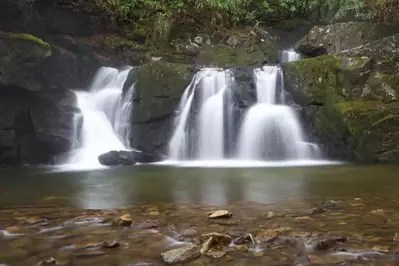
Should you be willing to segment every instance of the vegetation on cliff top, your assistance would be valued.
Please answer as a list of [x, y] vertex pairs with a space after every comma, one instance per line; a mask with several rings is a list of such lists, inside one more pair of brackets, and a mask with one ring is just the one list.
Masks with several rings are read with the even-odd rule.
[[99, 11], [111, 17], [116, 18], [118, 22], [130, 22], [150, 19], [155, 15], [159, 15], [167, 17], [177, 24], [202, 24], [206, 22], [222, 23], [228, 25], [238, 23], [253, 23], [254, 20], [261, 21], [275, 21], [297, 17], [320, 19], [321, 15], [340, 10], [342, 12], [350, 11], [355, 12], [357, 17], [373, 20], [391, 23], [398, 23], [399, 19], [395, 14], [399, 13], [399, 2], [396, 0], [171, 0], [167, 1], [147, 0], [79, 0], [78, 5], [89, 9], [93, 11]]

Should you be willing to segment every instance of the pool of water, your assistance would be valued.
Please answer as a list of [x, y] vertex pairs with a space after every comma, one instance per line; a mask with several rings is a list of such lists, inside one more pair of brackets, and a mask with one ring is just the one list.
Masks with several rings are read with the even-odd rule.
[[[165, 265], [165, 253], [171, 252], [176, 255], [176, 249], [192, 247], [195, 252], [183, 265], [359, 265], [399, 265], [399, 194], [397, 190], [399, 183], [399, 166], [379, 165], [328, 165], [293, 167], [228, 167], [224, 165], [203, 167], [187, 164], [179, 167], [168, 165], [146, 165], [131, 167], [118, 167], [86, 171], [62, 171], [58, 168], [25, 168], [0, 170], [0, 265], [113, 265], [157, 266]], [[212, 219], [208, 215], [218, 210], [231, 212], [228, 217]]]
[[85, 171], [61, 172], [53, 168], [38, 168], [4, 169], [0, 170], [0, 206], [15, 205], [40, 205], [55, 204], [65, 206], [73, 206], [83, 208], [118, 208], [136, 203], [153, 203], [157, 202], [174, 203], [201, 203], [215, 205], [225, 205], [241, 201], [247, 201], [265, 204], [275, 203], [283, 199], [294, 197], [304, 199], [310, 197], [333, 198], [352, 197], [366, 193], [370, 196], [387, 195], [396, 197], [399, 184], [398, 174], [399, 166], [334, 165], [309, 167], [271, 168], [252, 167], [240, 168], [230, 168], [220, 167], [216, 168], [178, 167], [158, 165], [146, 166], [122, 167]]

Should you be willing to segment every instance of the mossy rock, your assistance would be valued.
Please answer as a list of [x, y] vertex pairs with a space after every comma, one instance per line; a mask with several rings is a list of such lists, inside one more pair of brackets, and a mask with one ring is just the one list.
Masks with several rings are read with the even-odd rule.
[[48, 51], [52, 49], [51, 48], [49, 44], [41, 39], [33, 35], [24, 33], [0, 33], [0, 38], [12, 40], [17, 40], [30, 42], [35, 44]]
[[246, 66], [259, 67], [263, 65], [266, 61], [266, 58], [262, 51], [256, 50], [249, 52], [244, 48], [240, 47], [236, 48], [233, 48], [223, 44], [217, 45], [211, 48], [208, 48], [201, 51], [196, 60], [196, 65], [204, 67], [219, 67], [223, 68], [240, 67]]
[[351, 58], [340, 56], [326, 55], [283, 64], [286, 87], [296, 102], [303, 106], [316, 105], [317, 109], [314, 124], [314, 130], [336, 145], [343, 145], [348, 150], [353, 152], [353, 156], [360, 162], [399, 162], [399, 133], [399, 105], [396, 99], [399, 82], [398, 74], [390, 75], [372, 72], [373, 68], [372, 62], [366, 57], [355, 57]]
[[121, 37], [117, 36], [119, 37], [107, 37], [104, 41], [104, 45], [114, 49], [117, 48], [127, 48], [136, 51], [147, 51], [150, 49], [149, 48], [142, 44], [140, 44], [136, 42], [126, 38]]
[[318, 25], [313, 27], [306, 36], [299, 41], [295, 46], [295, 49], [303, 54], [310, 56], [315, 56], [323, 54], [331, 54], [338, 53], [355, 48], [399, 32], [399, 28], [393, 25], [377, 24], [365, 22], [345, 22], [343, 23], [339, 23], [328, 25]]
[[188, 65], [172, 63], [160, 61], [152, 61], [146, 63], [142, 66], [138, 75], [134, 97], [133, 123], [141, 123], [146, 122], [169, 115], [175, 110], [185, 89], [191, 81], [192, 75]]

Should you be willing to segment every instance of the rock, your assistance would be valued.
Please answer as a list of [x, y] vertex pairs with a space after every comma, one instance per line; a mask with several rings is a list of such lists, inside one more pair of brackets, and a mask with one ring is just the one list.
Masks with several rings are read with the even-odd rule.
[[151, 163], [160, 161], [164, 158], [159, 155], [154, 153], [153, 154], [132, 150], [134, 151], [110, 151], [110, 152], [99, 155], [98, 159], [101, 164], [104, 165], [110, 166], [115, 165], [134, 165], [137, 163]]
[[73, 133], [75, 129], [74, 119], [79, 118], [80, 110], [75, 107], [76, 101], [76, 95], [71, 91], [45, 90], [34, 92], [20, 87], [0, 85], [0, 165], [44, 164], [55, 164], [54, 158], [59, 155], [68, 152], [76, 141]]
[[217, 218], [228, 218], [232, 216], [232, 213], [227, 210], [217, 210], [219, 211], [215, 211], [209, 214], [208, 217], [212, 219]]
[[196, 230], [192, 229], [186, 229], [182, 234], [183, 237], [194, 237], [198, 235], [198, 232]]
[[[395, 34], [390, 36], [361, 45], [357, 47], [339, 52], [338, 55], [352, 57], [366, 56], [375, 60], [385, 62], [383, 61], [388, 61], [392, 63], [399, 59], [399, 55], [398, 51], [399, 47], [399, 34]], [[394, 64], [390, 66], [395, 68], [398, 67]]]
[[118, 226], [119, 225], [127, 227], [131, 226], [132, 222], [132, 218], [130, 214], [125, 214], [121, 216], [116, 219], [115, 222]]
[[335, 209], [341, 209], [342, 207], [341, 205], [336, 202], [332, 200], [327, 200], [329, 201], [326, 201], [321, 204], [321, 208], [324, 209], [332, 210]]
[[160, 226], [163, 222], [162, 220], [148, 220], [144, 222], [143, 222], [137, 226], [141, 229], [147, 229], [156, 228]]
[[324, 209], [320, 207], [315, 207], [317, 208], [310, 209], [305, 211], [304, 214], [307, 215], [312, 215], [324, 213], [325, 211]]
[[79, 258], [91, 258], [106, 255], [107, 253], [103, 251], [99, 250], [87, 250], [80, 252], [76, 254], [76, 257]]
[[226, 252], [220, 251], [216, 251], [212, 252], [209, 252], [205, 255], [213, 259], [219, 259], [225, 256], [226, 254]]
[[277, 227], [279, 228], [267, 229], [265, 230], [260, 233], [256, 236], [256, 239], [262, 242], [268, 242], [273, 241], [275, 240], [277, 236], [287, 234], [285, 233], [291, 232], [292, 228], [290, 227]]
[[174, 249], [161, 253], [162, 258], [166, 263], [171, 264], [186, 263], [197, 258], [201, 256], [200, 250], [199, 250], [198, 246], [193, 244], [189, 244], [189, 245], [180, 248]]
[[392, 68], [383, 72], [373, 72], [376, 62], [366, 57], [348, 57], [327, 55], [283, 64], [285, 88], [292, 96], [294, 101], [304, 107], [305, 111], [312, 108], [311, 117], [304, 116], [306, 130], [313, 136], [313, 142], [318, 143], [329, 158], [335, 158], [339, 160], [354, 160], [360, 162], [376, 163], [399, 162], [399, 153], [396, 148], [399, 143], [395, 133], [399, 126], [394, 117], [399, 114], [398, 105], [395, 99], [397, 92], [392, 92], [384, 83], [388, 84], [390, 88], [398, 88], [399, 80], [399, 72]]
[[314, 26], [306, 36], [295, 45], [295, 50], [307, 56], [317, 56], [325, 54], [332, 54], [337, 53], [354, 48], [379, 39], [393, 34], [399, 32], [399, 30], [393, 26], [380, 24], [376, 24], [364, 22], [344, 22], [325, 26], [323, 25]]
[[234, 239], [233, 243], [237, 245], [240, 245], [249, 243], [254, 244], [253, 241], [252, 236], [250, 234], [246, 234], [246, 235], [241, 236], [235, 239]]
[[213, 237], [209, 237], [202, 245], [201, 250], [200, 248], [200, 252], [201, 254], [205, 254], [211, 247], [213, 243]]
[[177, 108], [184, 91], [189, 84], [192, 78], [192, 74], [191, 70], [187, 65], [175, 63], [169, 63], [161, 61], [154, 61], [143, 64], [140, 69], [133, 97], [132, 124], [132, 134], [133, 136], [131, 145], [144, 152], [153, 153], [161, 148], [166, 147], [172, 134], [174, 113]]
[[116, 248], [120, 246], [119, 242], [115, 241], [104, 241], [100, 243], [101, 247], [111, 249]]
[[203, 240], [211, 238], [214, 240], [212, 241], [214, 244], [218, 244], [229, 245], [232, 241], [232, 240], [231, 236], [224, 234], [214, 232], [212, 233], [202, 234], [201, 236], [201, 240]]
[[52, 258], [49, 258], [38, 263], [37, 266], [43, 266], [52, 265], [56, 265], [57, 263], [57, 262], [54, 258], [50, 257]]

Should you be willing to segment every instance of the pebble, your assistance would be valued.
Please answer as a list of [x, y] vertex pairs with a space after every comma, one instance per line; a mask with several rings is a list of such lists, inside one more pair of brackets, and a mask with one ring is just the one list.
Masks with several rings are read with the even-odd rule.
[[227, 210], [219, 210], [215, 211], [211, 213], [210, 213], [208, 217], [211, 218], [228, 218], [232, 216], [232, 213]]

